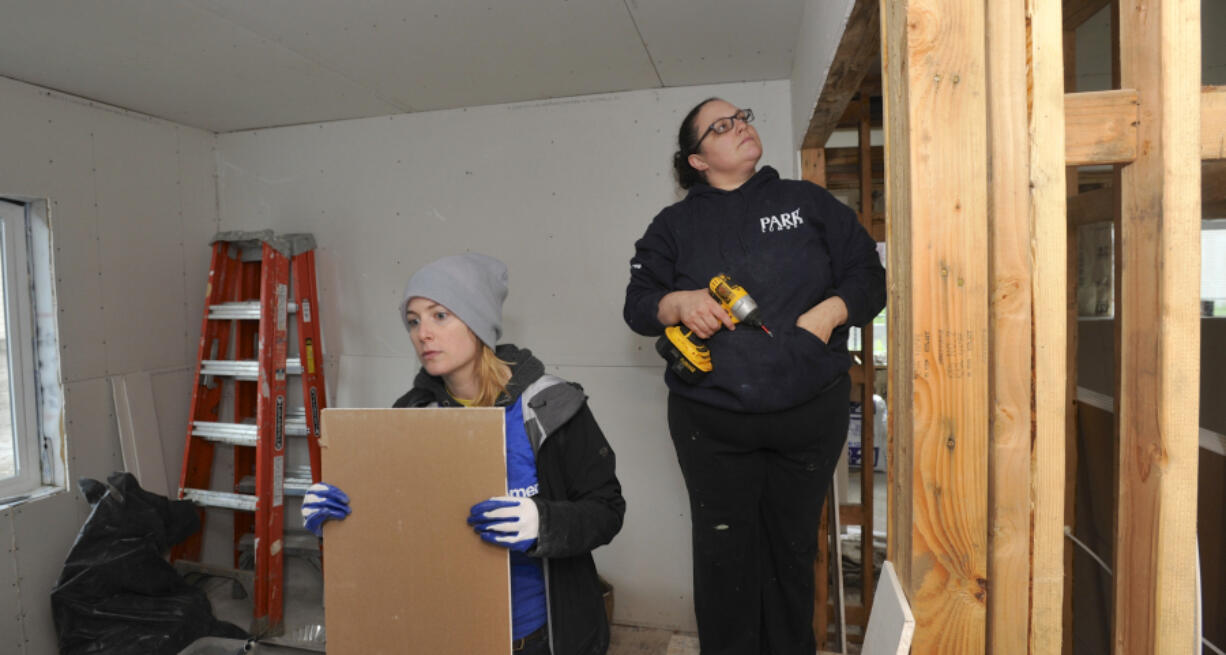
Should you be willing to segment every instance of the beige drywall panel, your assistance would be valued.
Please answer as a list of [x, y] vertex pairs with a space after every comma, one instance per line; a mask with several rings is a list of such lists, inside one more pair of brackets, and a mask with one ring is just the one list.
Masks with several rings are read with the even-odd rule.
[[662, 363], [651, 339], [632, 334], [621, 317], [633, 245], [659, 210], [679, 199], [670, 164], [680, 119], [696, 102], [713, 95], [755, 109], [768, 163], [787, 176], [792, 175], [790, 100], [787, 81], [695, 87], [575, 98], [561, 101], [486, 107], [222, 135], [217, 140], [222, 228], [313, 232], [319, 244], [317, 267], [333, 407], [387, 407], [410, 387], [419, 366], [397, 310], [405, 282], [416, 268], [437, 257], [470, 249], [503, 258], [510, 268], [510, 292], [504, 311], [504, 341], [530, 348], [554, 372], [572, 370], [592, 395], [599, 422], [617, 452], [629, 503], [626, 532], [596, 556], [617, 587], [619, 617], [648, 625], [693, 629], [688, 502], [668, 436]]
[[354, 513], [347, 519], [326, 524], [323, 530], [328, 552], [324, 593], [329, 651], [337, 655], [415, 652], [484, 655], [503, 654], [509, 650], [512, 624], [508, 549], [483, 542], [465, 522], [472, 504], [507, 492], [503, 410], [496, 408], [471, 409], [323, 410], [321, 445], [323, 475], [347, 493]]

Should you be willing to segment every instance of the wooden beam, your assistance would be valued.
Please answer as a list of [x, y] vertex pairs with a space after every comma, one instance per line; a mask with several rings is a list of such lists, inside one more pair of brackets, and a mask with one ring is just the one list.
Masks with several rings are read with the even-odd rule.
[[[1114, 214], [1114, 200], [1115, 190], [1111, 187], [1103, 187], [1068, 197], [1068, 219], [1071, 226], [1078, 226], [1112, 221]], [[1226, 217], [1226, 160], [1208, 160], [1201, 163], [1201, 190], [1202, 218], [1217, 218]]]
[[802, 179], [819, 185], [825, 187], [827, 182], [826, 174], [825, 149], [820, 147], [814, 148], [806, 148], [801, 151], [801, 175]]
[[1031, 490], [1033, 538], [1031, 553], [1030, 654], [1059, 655], [1062, 649], [1064, 570], [1064, 504], [1066, 423], [1072, 400], [1065, 382], [1067, 357], [1067, 221], [1065, 171], [1065, 147], [1061, 140], [1065, 122], [1061, 18], [1053, 3], [1042, 0], [1027, 0], [1030, 23], [1027, 58], [1031, 63], [1032, 109], [1029, 125], [1031, 209], [1031, 224], [1035, 240], [1033, 272], [1031, 278], [1033, 305], [1033, 393], [1034, 420], [1031, 456]]
[[1074, 30], [1110, 4], [1111, 0], [1063, 0], [1063, 30]]
[[1137, 92], [1131, 88], [1119, 90], [1073, 93], [1066, 94], [1064, 98], [1066, 163], [1071, 166], [1131, 162], [1137, 155]]
[[1031, 519], [1030, 460], [1032, 417], [1032, 295], [1030, 159], [1028, 132], [1027, 3], [987, 2], [988, 61], [987, 88], [990, 169], [988, 218], [991, 249], [991, 325], [990, 380], [991, 418], [988, 463], [989, 494], [987, 571], [991, 594], [987, 607], [987, 652], [997, 655], [1025, 655], [1029, 652]]
[[1215, 160], [1220, 159], [1226, 159], [1226, 86], [1208, 86], [1203, 88], [1201, 98], [1201, 159]]
[[1078, 194], [1068, 198], [1067, 209], [1068, 219], [1070, 226], [1078, 226], [1112, 221], [1114, 217], [1115, 191], [1112, 187], [1105, 187]]
[[904, 57], [907, 50], [907, 7], [901, 2], [881, 2], [885, 149], [891, 153], [885, 170], [887, 211], [886, 234], [888, 263], [886, 268], [888, 300], [888, 365], [887, 422], [888, 443], [887, 474], [887, 559], [895, 564], [904, 591], [913, 599], [915, 586], [912, 565], [914, 508], [912, 501], [914, 459], [913, 436], [915, 426], [913, 401], [915, 385], [912, 375], [916, 368], [913, 358], [912, 277], [910, 273], [912, 225], [909, 219], [912, 211], [911, 94]]
[[[874, 384], [875, 370], [873, 354], [873, 325], [871, 321], [861, 329], [861, 361], [859, 367], [865, 380], [861, 388], [861, 500], [862, 511], [861, 550], [861, 599], [866, 612], [865, 620], [861, 623], [862, 634], [867, 632], [867, 614], [871, 611], [875, 584], [873, 527], [875, 450], [874, 445]], [[873, 175], [871, 136], [872, 122], [870, 97], [863, 93], [859, 100], [860, 116], [858, 139], [860, 162], [860, 208], [859, 217], [862, 226], [871, 233], [873, 225]]]
[[[1066, 375], [1066, 394], [1070, 399], [1075, 398], [1078, 377], [1077, 362], [1078, 326], [1077, 281], [1078, 269], [1078, 229], [1070, 224], [1066, 232]], [[1077, 433], [1075, 404], [1070, 400], [1065, 419], [1065, 526], [1074, 529], [1076, 525]], [[1073, 571], [1075, 544], [1070, 540], [1065, 540], [1064, 562], [1063, 645], [1061, 653], [1073, 654]], [[1065, 94], [1077, 91], [1076, 76], [1076, 32], [1066, 24], [1063, 32], [1064, 88]], [[1066, 167], [1066, 195], [1070, 197], [1077, 195], [1080, 186], [1078, 167]]]
[[1117, 243], [1121, 300], [1116, 309], [1120, 348], [1117, 411], [1119, 430], [1119, 477], [1114, 589], [1114, 650], [1118, 653], [1168, 654], [1195, 652], [1199, 647], [1195, 626], [1195, 561], [1199, 386], [1199, 271], [1201, 112], [1200, 0], [1125, 0], [1120, 11], [1121, 85], [1137, 89], [1140, 149], [1135, 162], [1123, 168], [1121, 233]]
[[[1066, 161], [1071, 166], [1102, 164], [1128, 163], [1135, 159], [1137, 152], [1137, 94], [1136, 89], [1127, 88], [1117, 90], [1065, 94], [1066, 132]], [[1226, 86], [1205, 86], [1201, 93], [1201, 159], [1226, 159]]]
[[[812, 627], [816, 636], [818, 649], [824, 648], [829, 620], [828, 606], [829, 594], [830, 540], [828, 518], [831, 510], [833, 494], [827, 495], [824, 503], [818, 528], [818, 549], [814, 569], [815, 594], [814, 614], [812, 618]], [[802, 179], [822, 186], [826, 185], [825, 162], [825, 149], [821, 147], [801, 149], [801, 171]]]
[[892, 460], [890, 550], [917, 621], [912, 653], [952, 655], [984, 653], [987, 597], [988, 269], [985, 12], [983, 0], [903, 0], [883, 3], [883, 60], [886, 66], [886, 129], [889, 266], [891, 384]]
[[878, 60], [880, 49], [880, 17], [877, 0], [855, 0], [840, 41], [803, 141], [802, 148], [811, 148], [824, 146], [852, 98], [859, 89], [867, 74]]

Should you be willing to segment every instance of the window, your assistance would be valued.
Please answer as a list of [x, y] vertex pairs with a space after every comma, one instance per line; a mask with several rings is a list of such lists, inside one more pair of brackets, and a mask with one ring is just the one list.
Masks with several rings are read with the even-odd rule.
[[0, 198], [0, 369], [0, 505], [17, 500], [44, 486], [62, 486], [64, 481], [61, 426], [62, 403], [56, 330], [56, 314], [51, 272], [52, 263], [51, 234], [46, 221], [46, 202]]
[[[1111, 223], [1096, 223], [1080, 227], [1078, 234], [1078, 269], [1077, 292], [1080, 317], [1112, 317], [1114, 313], [1114, 248], [1113, 227]], [[1201, 233], [1201, 316], [1206, 317], [1226, 317], [1226, 219], [1203, 219]]]

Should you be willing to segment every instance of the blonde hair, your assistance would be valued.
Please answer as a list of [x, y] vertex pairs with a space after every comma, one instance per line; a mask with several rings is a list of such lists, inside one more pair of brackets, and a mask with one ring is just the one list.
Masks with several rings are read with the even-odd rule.
[[480, 407], [486, 407], [493, 406], [499, 397], [506, 392], [507, 385], [512, 375], [509, 362], [500, 359], [492, 348], [481, 341], [481, 350], [475, 371], [478, 391], [476, 398], [472, 399], [471, 406]]

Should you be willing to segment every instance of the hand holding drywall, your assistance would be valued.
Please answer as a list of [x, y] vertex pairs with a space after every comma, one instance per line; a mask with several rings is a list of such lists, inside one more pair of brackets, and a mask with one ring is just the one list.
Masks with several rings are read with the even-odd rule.
[[539, 528], [539, 516], [535, 502], [530, 498], [503, 496], [497, 496], [481, 502], [472, 507], [467, 521], [484, 541], [522, 552], [527, 552], [536, 544]]
[[312, 485], [304, 498], [301, 512], [307, 529], [317, 536], [322, 537], [322, 524], [329, 520], [342, 520], [351, 513], [349, 497], [340, 489], [326, 483], [319, 482]]

